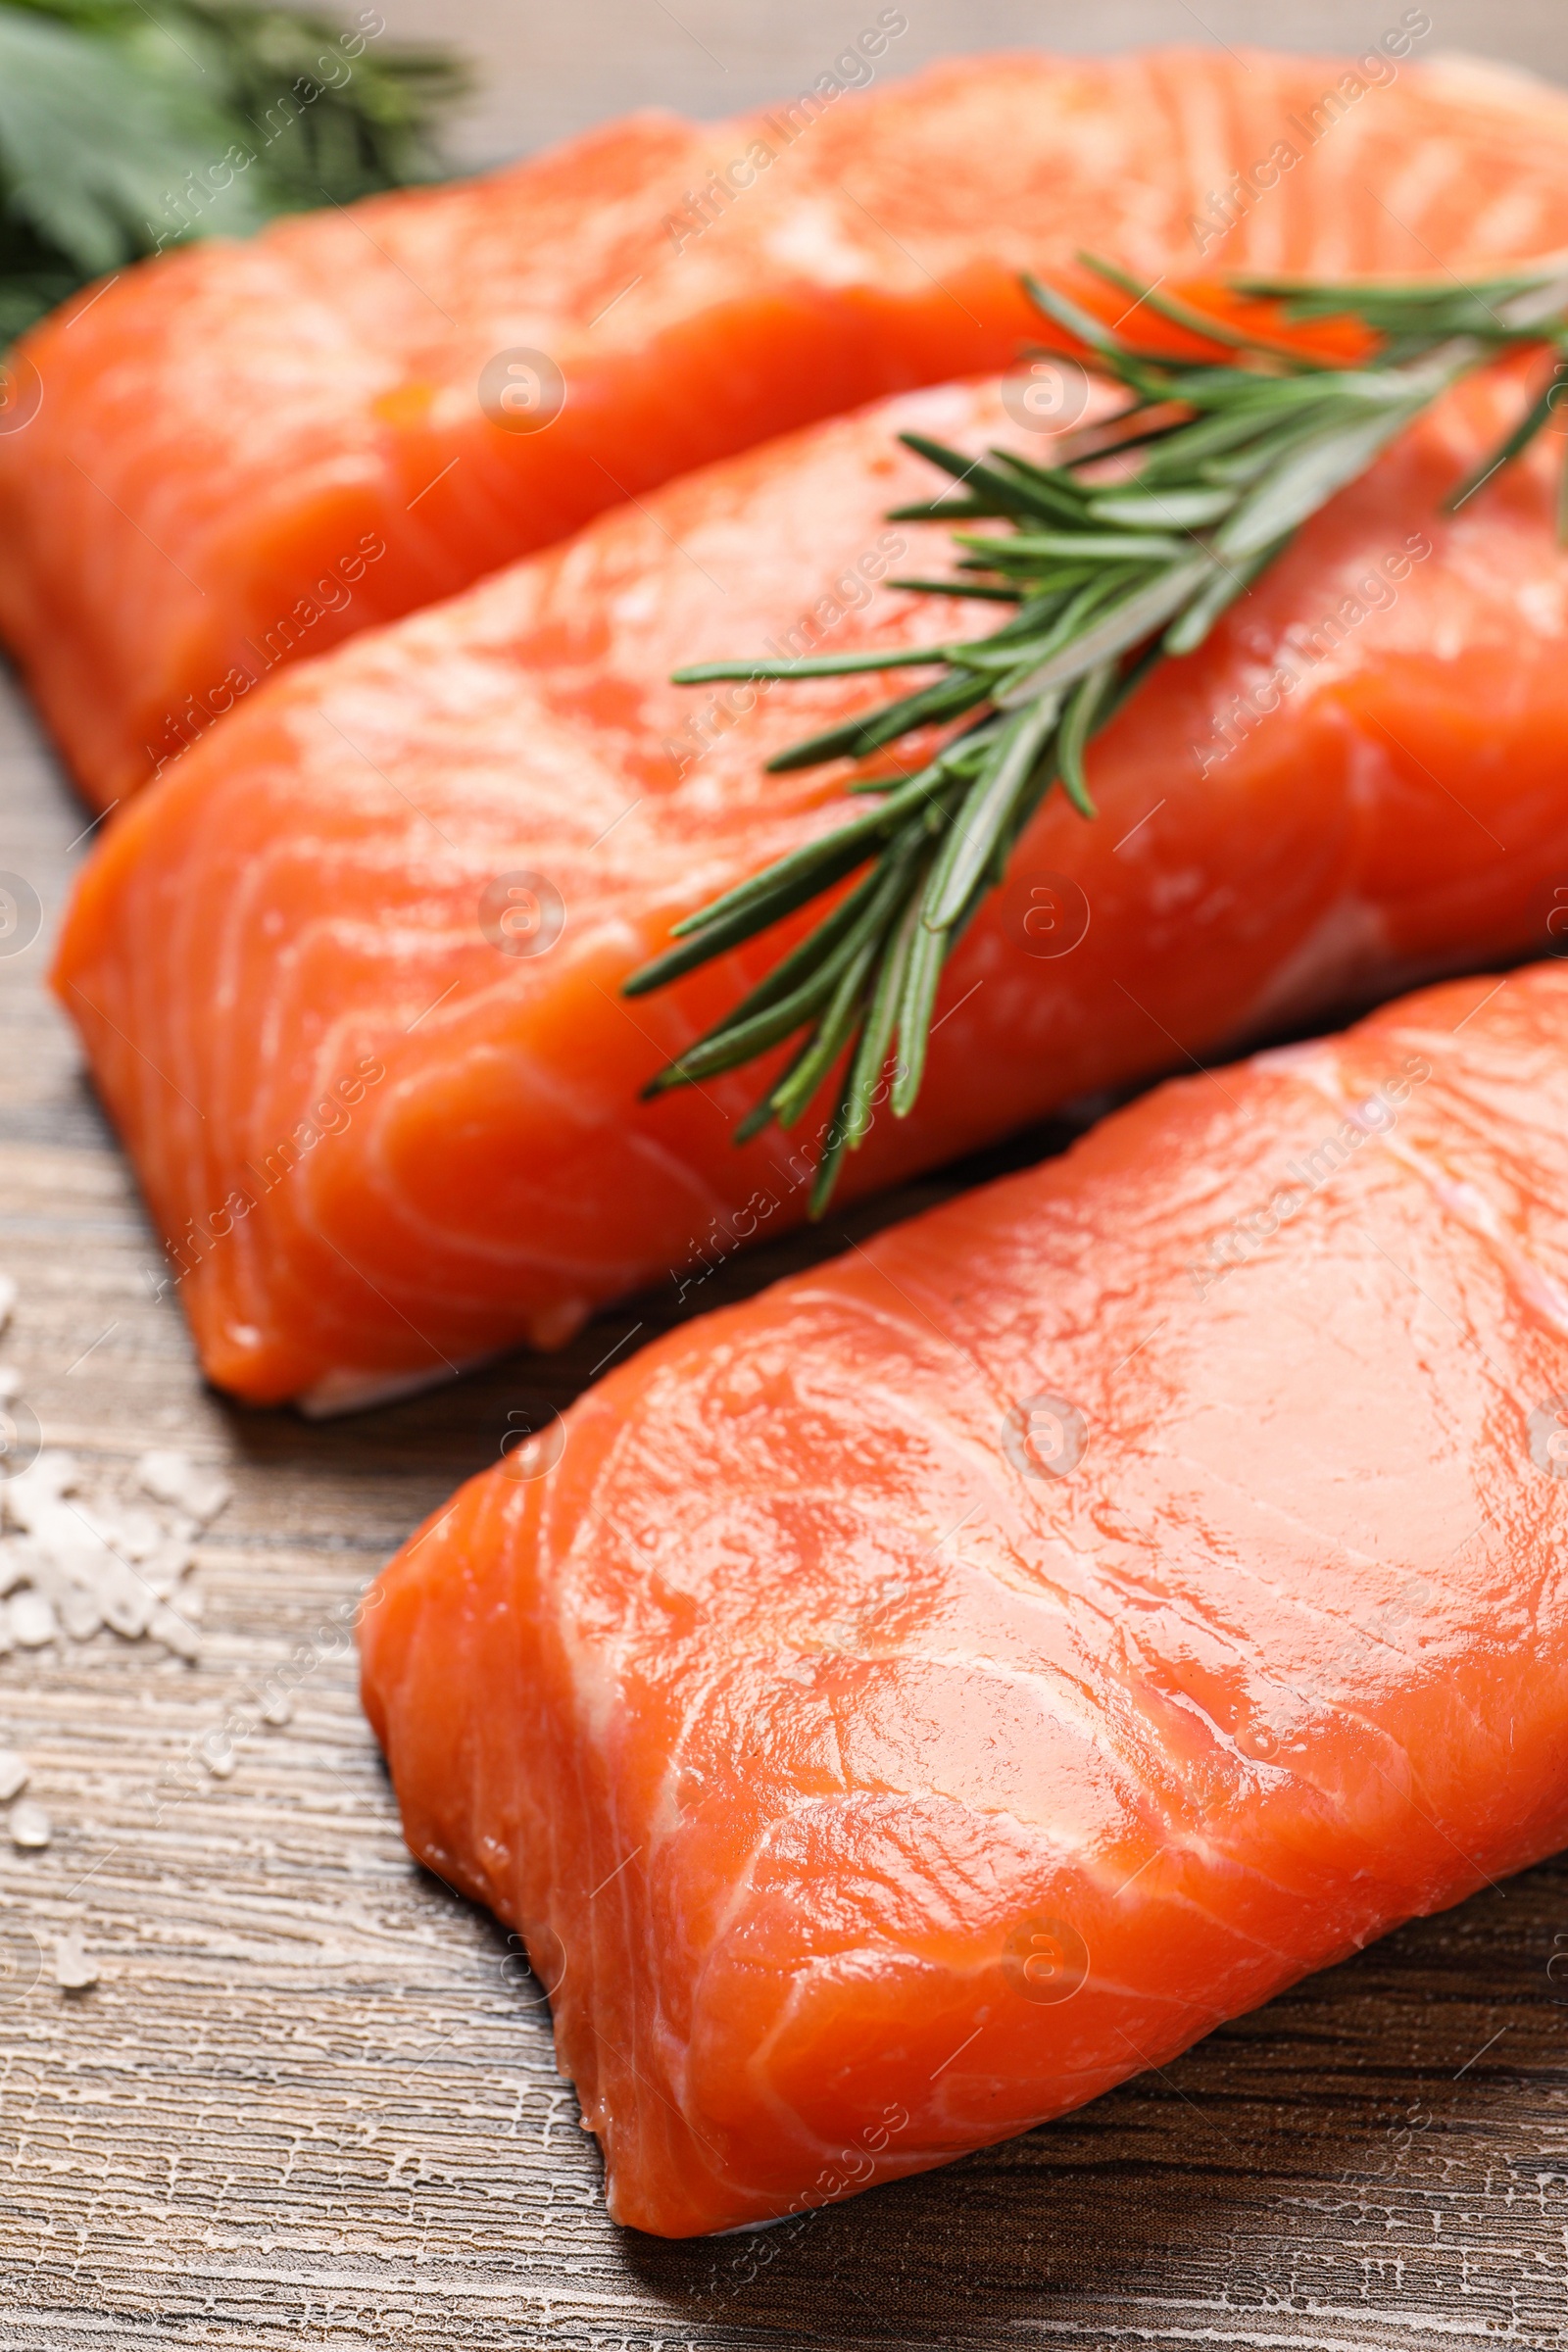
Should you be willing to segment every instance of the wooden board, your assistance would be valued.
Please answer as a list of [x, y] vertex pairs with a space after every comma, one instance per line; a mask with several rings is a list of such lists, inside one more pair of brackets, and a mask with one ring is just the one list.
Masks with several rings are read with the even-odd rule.
[[[228, 1466], [238, 1492], [202, 1545], [203, 1655], [194, 1666], [106, 1633], [76, 1648], [0, 1657], [0, 1739], [24, 1752], [58, 1832], [45, 1853], [0, 1852], [0, 1968], [37, 1936], [51, 1965], [37, 1984], [0, 1978], [0, 2345], [608, 2346], [1138, 2344], [1403, 2344], [1413, 2331], [1559, 2344], [1568, 2273], [1568, 1988], [1547, 1974], [1568, 1939], [1568, 1868], [1554, 1864], [1392, 1938], [1062, 2125], [761, 2237], [672, 2247], [619, 2233], [603, 2216], [597, 2156], [555, 2071], [538, 1988], [497, 1929], [412, 1867], [356, 1693], [343, 1618], [384, 1554], [461, 1477], [495, 1457], [516, 1395], [540, 1387], [564, 1403], [636, 1322], [638, 1341], [671, 1319], [659, 1298], [599, 1320], [565, 1357], [518, 1361], [401, 1407], [327, 1427], [230, 1408], [201, 1388], [175, 1308], [151, 1291], [157, 1256], [125, 1170], [81, 1081], [68, 1029], [42, 993], [43, 940], [0, 962], [0, 1259], [23, 1293], [3, 1357], [19, 1365], [46, 1435], [107, 1478], [157, 1443]], [[13, 697], [0, 712], [5, 855], [56, 915], [79, 810], [39, 751]], [[65, 1994], [52, 1983], [53, 1937], [75, 1922], [102, 1975], [92, 1991]], [[721, 1279], [730, 1296], [841, 1240], [842, 1230], [731, 1263]], [[293, 1690], [293, 1720], [275, 1729], [259, 1712], [270, 1673]]]
[[[477, 163], [570, 135], [615, 112], [655, 103], [702, 117], [720, 117], [808, 89], [883, 12], [884, 0], [580, 0], [568, 9], [534, 0], [376, 0], [392, 33], [461, 41], [484, 61], [485, 88], [457, 130], [464, 153]], [[1376, 42], [1404, 16], [1404, 0], [1120, 0], [1081, 8], [1062, 0], [905, 0], [906, 30], [893, 38], [878, 70], [880, 80], [909, 74], [933, 59], [969, 50], [1044, 46], [1064, 52], [1119, 50], [1149, 42], [1263, 46], [1354, 53]], [[1431, 0], [1432, 32], [1419, 38], [1413, 55], [1458, 50], [1568, 80], [1568, 13], [1559, 0]]]
[[[201, 1387], [175, 1307], [152, 1293], [158, 1254], [41, 974], [83, 819], [13, 698], [0, 706], [0, 865], [28, 876], [45, 906], [45, 935], [0, 962], [0, 1268], [18, 1276], [22, 1300], [0, 1359], [18, 1364], [46, 1435], [111, 1481], [148, 1445], [177, 1445], [229, 1470], [237, 1494], [202, 1544], [203, 1653], [193, 1666], [106, 1633], [82, 1646], [0, 1657], [0, 1740], [23, 1750], [57, 1831], [46, 1852], [0, 1851], [0, 2347], [254, 2346], [731, 2347], [1222, 2345], [1398, 2348], [1417, 2337], [1561, 2344], [1568, 2277], [1568, 1868], [1554, 1864], [1406, 1931], [1069, 2120], [947, 2170], [756, 2237], [673, 2247], [620, 2233], [604, 2219], [597, 2155], [554, 2068], [539, 1989], [498, 1929], [410, 1865], [375, 1747], [359, 1713], [344, 1617], [388, 1549], [466, 1474], [495, 1459], [511, 1403], [532, 1389], [564, 1403], [634, 1326], [638, 1343], [671, 1320], [671, 1298], [634, 1301], [547, 1364], [520, 1359], [421, 1401], [328, 1427], [231, 1409]], [[842, 1240], [845, 1227], [730, 1263], [702, 1303], [739, 1294]], [[101, 1973], [95, 1989], [67, 1994], [53, 1983], [54, 1938], [74, 1924]], [[290, 1687], [292, 1720], [269, 1725], [259, 1703], [269, 1674]], [[963, 1171], [884, 1204], [894, 1214], [952, 1188]]]

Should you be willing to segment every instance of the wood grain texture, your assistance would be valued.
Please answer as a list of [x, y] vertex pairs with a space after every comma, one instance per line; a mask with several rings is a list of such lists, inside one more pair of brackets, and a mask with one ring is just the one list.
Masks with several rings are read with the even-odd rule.
[[[581, 0], [567, 9], [536, 0], [376, 0], [393, 34], [460, 40], [484, 62], [484, 86], [457, 128], [461, 151], [477, 165], [575, 133], [610, 114], [652, 103], [707, 119], [724, 116], [808, 88], [883, 10], [879, 0]], [[1116, 51], [1153, 42], [1348, 52], [1363, 50], [1400, 21], [1405, 0], [1100, 0], [1090, 8], [1062, 0], [904, 0], [908, 28], [890, 45], [880, 71], [884, 78], [909, 74], [935, 58], [971, 50], [1042, 46], [1064, 52]], [[1559, 0], [1433, 0], [1423, 53], [1458, 50], [1568, 80], [1568, 11]]]
[[[11, 697], [0, 709], [0, 866], [26, 874], [45, 904], [44, 937], [0, 963], [0, 1268], [18, 1276], [23, 1299], [0, 1357], [19, 1365], [47, 1436], [110, 1475], [157, 1443], [228, 1466], [237, 1494], [201, 1545], [204, 1651], [194, 1667], [105, 1634], [83, 1647], [0, 1658], [0, 1741], [23, 1749], [57, 1830], [45, 1853], [0, 1852], [0, 2347], [1408, 2347], [1417, 2338], [1559, 2346], [1568, 2332], [1568, 2018], [1566, 1865], [1555, 1863], [1400, 1934], [1062, 2123], [931, 2176], [757, 2236], [674, 2247], [619, 2233], [604, 2219], [597, 2155], [554, 2068], [539, 1988], [497, 1928], [412, 1866], [356, 1692], [344, 1617], [387, 1551], [465, 1475], [495, 1458], [510, 1406], [530, 1390], [564, 1403], [630, 1331], [637, 1345], [672, 1319], [674, 1289], [599, 1320], [564, 1357], [514, 1361], [417, 1402], [329, 1427], [232, 1409], [202, 1389], [174, 1304], [152, 1295], [158, 1252], [41, 977], [82, 816]], [[607, 108], [625, 99], [617, 25], [660, 59], [660, 95], [671, 96], [685, 29], [599, 0], [573, 15]], [[689, 1304], [713, 1305], [956, 1186], [972, 1168], [725, 1268]], [[95, 1990], [69, 1995], [29, 1971], [73, 1923], [102, 1971]], [[786, 38], [769, 11], [769, 72], [806, 72], [823, 20], [808, 10]], [[292, 1720], [269, 1726], [259, 1704], [269, 1673], [293, 1689]], [[1042, 1133], [984, 1164], [1022, 1160], [1060, 1139]], [[729, 30], [757, 40], [762, 12], [731, 8]], [[1179, 31], [1168, 7], [1144, 11], [1144, 31]]]
[[[228, 1465], [238, 1492], [203, 1544], [204, 1655], [193, 1668], [107, 1634], [68, 1652], [0, 1658], [0, 1739], [24, 1750], [58, 1831], [47, 1853], [0, 1853], [0, 1964], [78, 1922], [102, 1979], [87, 1994], [0, 1980], [0, 2345], [705, 2346], [1246, 2344], [1401, 2345], [1414, 2333], [1559, 2344], [1568, 2283], [1568, 1992], [1546, 1971], [1568, 1929], [1568, 1868], [1555, 1864], [1396, 1936], [1064, 2123], [937, 2174], [760, 2236], [679, 2248], [626, 2236], [603, 2218], [597, 2157], [554, 2070], [539, 1989], [497, 1929], [409, 1863], [385, 1778], [357, 1706], [344, 1617], [385, 1552], [464, 1475], [495, 1457], [510, 1402], [535, 1387], [564, 1403], [627, 1330], [669, 1322], [669, 1301], [649, 1298], [596, 1323], [565, 1357], [515, 1361], [419, 1401], [328, 1427], [229, 1408], [202, 1389], [173, 1304], [152, 1297], [153, 1247], [125, 1171], [80, 1080], [69, 1032], [42, 993], [43, 942], [0, 961], [0, 1262], [23, 1286], [8, 1345], [47, 1434], [109, 1473], [157, 1442]], [[57, 915], [77, 812], [11, 701], [0, 739], [6, 856]], [[841, 1231], [730, 1263], [711, 1287], [731, 1296], [840, 1241]], [[293, 1720], [269, 1727], [259, 1705], [270, 1673], [293, 1689]], [[949, 1189], [951, 1178], [885, 1205], [884, 1215]]]

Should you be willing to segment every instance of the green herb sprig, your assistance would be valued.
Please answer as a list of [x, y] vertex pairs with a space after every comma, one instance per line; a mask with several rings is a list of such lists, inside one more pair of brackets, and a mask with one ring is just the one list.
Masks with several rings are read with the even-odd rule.
[[0, 347], [86, 280], [188, 237], [249, 233], [278, 212], [337, 202], [441, 174], [436, 123], [468, 87], [466, 70], [438, 50], [390, 43], [373, 9], [339, 22], [324, 14], [243, 0], [0, 0]]
[[[918, 1100], [941, 972], [1053, 784], [1092, 819], [1085, 748], [1162, 660], [1189, 656], [1313, 514], [1456, 380], [1505, 350], [1542, 343], [1568, 354], [1568, 278], [1527, 271], [1473, 284], [1353, 286], [1268, 279], [1239, 281], [1242, 295], [1282, 305], [1289, 321], [1354, 320], [1378, 340], [1371, 358], [1341, 367], [1190, 308], [1087, 256], [1087, 266], [1146, 310], [1236, 356], [1180, 360], [1137, 348], [1062, 293], [1026, 277], [1028, 296], [1130, 399], [1044, 466], [999, 448], [977, 461], [914, 432], [902, 440], [957, 483], [958, 494], [895, 510], [890, 519], [1004, 522], [1002, 533], [959, 528], [956, 577], [889, 584], [1011, 607], [993, 633], [941, 645], [765, 662], [728, 661], [677, 670], [674, 682], [816, 678], [906, 667], [936, 672], [909, 691], [808, 738], [767, 762], [774, 772], [873, 756], [917, 730], [944, 729], [946, 739], [913, 772], [850, 779], [875, 805], [798, 849], [675, 926], [673, 946], [624, 983], [629, 996], [658, 990], [739, 946], [858, 874], [860, 878], [736, 1008], [650, 1082], [649, 1096], [712, 1078], [798, 1038], [790, 1063], [736, 1130], [735, 1142], [799, 1122], [841, 1058], [843, 1074], [814, 1177], [811, 1214], [827, 1206], [846, 1153], [863, 1143], [891, 1060], [891, 1109], [905, 1117]], [[1568, 393], [1555, 375], [1514, 432], [1448, 500], [1455, 507], [1527, 448]]]

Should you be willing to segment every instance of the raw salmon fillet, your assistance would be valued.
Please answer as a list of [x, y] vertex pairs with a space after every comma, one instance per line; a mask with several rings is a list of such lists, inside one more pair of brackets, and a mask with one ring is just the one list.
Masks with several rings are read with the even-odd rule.
[[1442, 1908], [1568, 1841], [1568, 968], [1546, 963], [1511, 980], [1450, 983], [1387, 1008], [1348, 1034], [1174, 1084], [1107, 1121], [1062, 1159], [960, 1200], [653, 1346], [582, 1397], [544, 1444], [474, 1480], [399, 1554], [370, 1594], [362, 1627], [365, 1703], [390, 1762], [412, 1851], [520, 1931], [554, 2002], [558, 2056], [604, 2149], [613, 2218], [673, 2236], [802, 2211], [1011, 2134], [1072, 2108], [1411, 1916]]
[[[361, 639], [279, 680], [116, 820], [77, 889], [56, 978], [136, 1166], [211, 1378], [252, 1400], [344, 1404], [519, 1341], [559, 1345], [597, 1303], [653, 1282], [688, 1298], [740, 1242], [800, 1219], [830, 1095], [792, 1136], [730, 1142], [763, 1081], [753, 1069], [646, 1104], [637, 1090], [775, 960], [779, 934], [662, 994], [627, 1003], [618, 990], [685, 912], [845, 811], [841, 768], [765, 776], [768, 754], [879, 694], [877, 677], [691, 691], [667, 683], [675, 662], [800, 646], [908, 645], [986, 626], [989, 608], [887, 589], [880, 574], [946, 567], [948, 531], [883, 519], [936, 477], [894, 440], [908, 425], [975, 447], [1019, 434], [989, 385], [921, 392], [686, 478], [444, 607]], [[956, 1154], [1066, 1102], [1440, 968], [1541, 952], [1568, 865], [1568, 561], [1554, 539], [1556, 438], [1447, 520], [1439, 502], [1519, 411], [1521, 386], [1505, 374], [1463, 386], [1315, 520], [1195, 657], [1166, 664], [1091, 751], [1095, 823], [1051, 797], [945, 976], [922, 1101], [906, 1122], [885, 1115], [847, 1171], [847, 1195]], [[536, 891], [534, 932], [507, 937]]]
[[[1427, 19], [1412, 9], [1362, 74], [1343, 60], [1183, 51], [1110, 60], [1008, 54], [948, 64], [904, 84], [810, 97], [714, 126], [642, 114], [489, 178], [282, 221], [246, 246], [213, 242], [167, 255], [72, 303], [25, 340], [18, 367], [42, 403], [25, 428], [0, 434], [0, 622], [72, 766], [99, 806], [131, 793], [285, 662], [443, 596], [679, 472], [898, 389], [1007, 365], [1040, 323], [1020, 300], [1016, 270], [1062, 268], [1087, 243], [1152, 277], [1192, 270], [1481, 268], [1568, 246], [1568, 100], [1544, 85], [1475, 64], [1419, 65]], [[837, 78], [896, 70], [898, 35]]]
[[[653, 999], [623, 1001], [622, 979], [665, 941], [671, 921], [844, 811], [840, 769], [765, 776], [768, 754], [879, 692], [875, 677], [695, 693], [667, 683], [672, 665], [776, 642], [902, 645], [986, 625], [986, 608], [885, 588], [878, 574], [945, 564], [948, 532], [882, 519], [931, 479], [894, 435], [910, 424], [974, 447], [1016, 432], [990, 385], [926, 391], [692, 476], [481, 587], [283, 678], [124, 813], [85, 872], [64, 933], [56, 980], [139, 1172], [211, 1377], [252, 1400], [343, 1403], [517, 1342], [559, 1345], [599, 1302], [654, 1281], [688, 1296], [741, 1240], [799, 1219], [829, 1095], [804, 1128], [734, 1150], [732, 1127], [761, 1088], [754, 1069], [647, 1104], [637, 1090], [774, 960], [774, 937]], [[1050, 799], [947, 973], [924, 1096], [910, 1120], [884, 1117], [848, 1172], [851, 1193], [956, 1153], [1064, 1102], [1403, 977], [1542, 948], [1568, 858], [1568, 564], [1553, 533], [1555, 443], [1446, 520], [1439, 501], [1518, 411], [1519, 383], [1497, 375], [1462, 387], [1316, 520], [1195, 658], [1166, 665], [1093, 749], [1094, 824]], [[551, 902], [563, 927], [509, 939], [512, 889]], [[1038, 955], [1041, 907], [1089, 925], [1069, 954]]]

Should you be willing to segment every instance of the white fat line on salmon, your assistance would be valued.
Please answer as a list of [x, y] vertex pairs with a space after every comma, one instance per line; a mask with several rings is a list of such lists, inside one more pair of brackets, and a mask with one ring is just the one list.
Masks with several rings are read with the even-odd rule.
[[1234, 171], [1227, 188], [1207, 195], [1208, 216], [1190, 215], [1187, 225], [1200, 257], [1226, 238], [1259, 202], [1371, 89], [1391, 86], [1397, 77], [1397, 61], [1408, 56], [1414, 43], [1432, 31], [1432, 19], [1424, 9], [1406, 9], [1397, 26], [1391, 27], [1332, 85], [1304, 115], [1289, 114], [1282, 128], [1284, 133], [1264, 156], [1245, 171]]
[[1280, 649], [1282, 658], [1269, 677], [1244, 695], [1234, 697], [1224, 712], [1214, 717], [1209, 742], [1189, 745], [1201, 777], [1231, 755], [1266, 717], [1276, 711], [1309, 672], [1346, 643], [1351, 633], [1377, 612], [1388, 612], [1398, 601], [1396, 582], [1406, 580], [1414, 564], [1427, 561], [1434, 545], [1424, 532], [1408, 534], [1401, 548], [1391, 552], [1355, 585], [1356, 593], [1344, 595], [1336, 609], [1310, 627], [1295, 622], [1285, 634]]
[[175, 1269], [172, 1284], [169, 1274], [149, 1278], [155, 1298], [190, 1275], [217, 1245], [228, 1239], [234, 1229], [266, 1196], [292, 1175], [306, 1153], [330, 1135], [343, 1134], [352, 1123], [351, 1112], [386, 1075], [385, 1065], [373, 1055], [361, 1055], [352, 1072], [336, 1080], [313, 1107], [313, 1115], [302, 1119], [261, 1158], [260, 1168], [249, 1158], [239, 1164], [256, 1188], [236, 1183], [221, 1203], [203, 1218], [189, 1217], [179, 1238], [165, 1238], [166, 1256]]
[[253, 115], [245, 116], [260, 140], [256, 149], [235, 141], [220, 159], [198, 171], [187, 171], [181, 188], [163, 192], [164, 221], [143, 220], [152, 255], [185, 236], [266, 149], [287, 134], [327, 90], [340, 91], [353, 79], [352, 64], [387, 27], [378, 11], [368, 8], [360, 11], [356, 20], [359, 30], [336, 35], [335, 50], [318, 54], [315, 74], [302, 74], [266, 108], [260, 121]]
[[687, 190], [680, 208], [664, 215], [661, 224], [678, 254], [703, 235], [836, 100], [852, 89], [862, 90], [875, 78], [876, 65], [891, 44], [908, 30], [908, 18], [899, 8], [884, 8], [873, 26], [865, 28], [798, 99], [770, 109], [761, 119], [761, 132], [743, 153], [711, 172], [701, 190]]
[[[700, 1264], [701, 1272], [685, 1272], [673, 1267], [668, 1270], [677, 1290], [677, 1304], [682, 1304], [689, 1291], [703, 1284], [758, 1234], [759, 1228], [788, 1198], [816, 1179], [820, 1158], [808, 1155], [803, 1147], [791, 1147], [785, 1162], [789, 1180], [781, 1193], [758, 1189], [743, 1205], [726, 1212], [727, 1223], [716, 1213], [710, 1218], [707, 1235], [691, 1240], [686, 1265]], [[864, 1132], [869, 1133], [877, 1112], [905, 1070], [901, 1059], [883, 1073], [870, 1097], [870, 1108]], [[813, 1149], [817, 1155], [836, 1152], [840, 1143], [836, 1112], [820, 1125]]]
[[[858, 1647], [881, 1637], [886, 1621], [898, 1607], [907, 1603], [911, 1581], [908, 1571], [879, 1579], [867, 1591], [849, 1622], [849, 1637]], [[957, 1520], [923, 1548], [915, 1563], [916, 1570], [929, 1560], [937, 1559], [949, 1544], [953, 1544], [952, 1560], [962, 1568], [970, 1565], [954, 1541], [985, 1507], [977, 1501]]]
[[[897, 532], [884, 531], [873, 545], [845, 568], [782, 636], [765, 640], [761, 655], [771, 663], [818, 653], [829, 634], [853, 612], [865, 610], [872, 602], [875, 588], [892, 564], [906, 554], [908, 542]], [[664, 749], [675, 764], [677, 780], [757, 706], [760, 697], [771, 691], [778, 679], [763, 677], [738, 681], [711, 697], [701, 710], [686, 718], [679, 736], [666, 738]]]
[[[1414, 1654], [1405, 1637], [1412, 1627], [1418, 1632], [1430, 1624], [1432, 1604], [1442, 1596], [1439, 1585], [1427, 1577], [1411, 1571], [1396, 1589], [1377, 1599], [1354, 1597], [1336, 1610], [1323, 1629], [1328, 1641], [1318, 1653], [1315, 1684], [1319, 1696], [1345, 1678], [1364, 1679], [1371, 1659], [1382, 1649], [1408, 1663]], [[1257, 1720], [1238, 1728], [1233, 1738], [1240, 1753], [1255, 1764], [1287, 1771], [1291, 1732]], [[1324, 1540], [1350, 1579], [1376, 1579], [1385, 1571], [1375, 1555], [1361, 1554], [1326, 1536]], [[1308, 1692], [1282, 1681], [1276, 1690], [1308, 1711], [1314, 1702]], [[1346, 1700], [1329, 1698], [1330, 1706], [1345, 1706]]]
[[342, 613], [353, 600], [353, 586], [362, 580], [368, 565], [381, 560], [387, 551], [383, 537], [368, 530], [361, 535], [356, 547], [335, 560], [307, 593], [301, 594], [287, 612], [261, 632], [262, 644], [248, 636], [243, 641], [256, 665], [236, 662], [203, 698], [188, 692], [181, 710], [165, 714], [159, 742], [173, 738], [175, 750], [143, 744], [155, 779], [277, 664], [291, 659], [303, 647], [308, 631], [330, 613]]
[[1262, 1207], [1237, 1218], [1208, 1240], [1206, 1257], [1189, 1259], [1187, 1271], [1199, 1299], [1206, 1298], [1209, 1289], [1264, 1248], [1267, 1242], [1348, 1164], [1366, 1142], [1390, 1134], [1397, 1123], [1399, 1105], [1432, 1076], [1432, 1063], [1423, 1055], [1413, 1054], [1349, 1111], [1337, 1128], [1312, 1149], [1287, 1163], [1284, 1172], [1292, 1183], [1276, 1191]]

